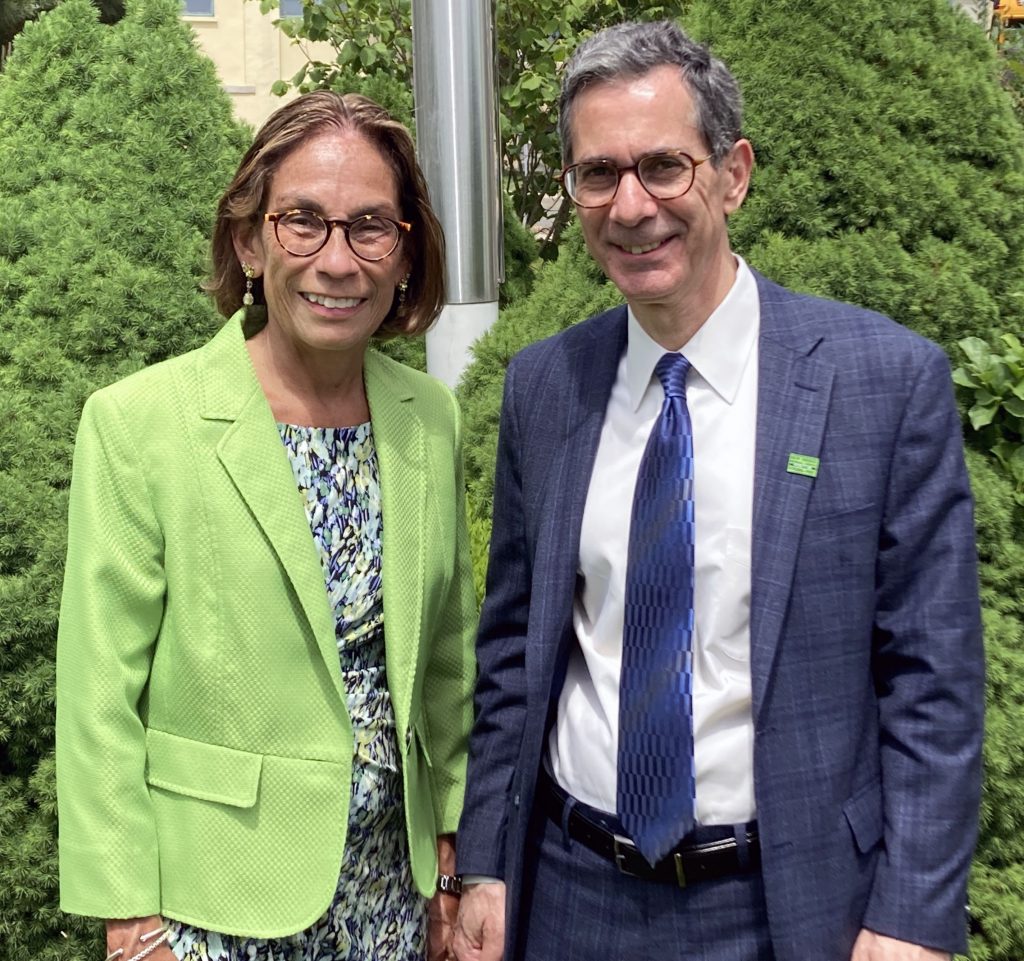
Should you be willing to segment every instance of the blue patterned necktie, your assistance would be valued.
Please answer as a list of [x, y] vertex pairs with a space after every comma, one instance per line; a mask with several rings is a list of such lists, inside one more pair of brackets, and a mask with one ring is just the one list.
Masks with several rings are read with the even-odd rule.
[[620, 686], [617, 803], [619, 817], [641, 854], [652, 865], [663, 858], [693, 826], [695, 805], [692, 717], [692, 660], [694, 548], [693, 441], [684, 388], [690, 364], [681, 354], [668, 353], [654, 367], [665, 393], [664, 404], [651, 432], [638, 472], [629, 537]]

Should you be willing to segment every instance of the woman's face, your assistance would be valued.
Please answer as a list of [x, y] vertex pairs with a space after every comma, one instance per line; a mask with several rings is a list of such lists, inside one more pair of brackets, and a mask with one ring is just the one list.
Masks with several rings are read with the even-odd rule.
[[[390, 310], [398, 281], [408, 272], [409, 259], [403, 250], [408, 241], [401, 238], [397, 248], [383, 260], [371, 262], [358, 258], [347, 243], [344, 230], [335, 226], [326, 245], [310, 257], [291, 255], [277, 242], [273, 224], [261, 221], [249, 237], [235, 236], [236, 253], [262, 277], [268, 315], [267, 332], [286, 338], [298, 355], [321, 355], [325, 351], [362, 351]], [[265, 212], [284, 212], [295, 209], [311, 210], [323, 218], [350, 221], [364, 214], [374, 214], [400, 221], [403, 217], [393, 170], [377, 148], [357, 132], [332, 130], [303, 143], [286, 157], [272, 178], [265, 206]]]

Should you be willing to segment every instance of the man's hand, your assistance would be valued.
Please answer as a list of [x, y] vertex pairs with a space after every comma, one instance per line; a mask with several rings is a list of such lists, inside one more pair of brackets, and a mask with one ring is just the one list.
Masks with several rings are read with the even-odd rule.
[[882, 935], [862, 928], [855, 943], [850, 961], [950, 961], [951, 955], [945, 952], [925, 947]]
[[[445, 894], [438, 890], [428, 904], [427, 961], [447, 961], [452, 957], [451, 949], [455, 923], [459, 907], [459, 898], [453, 895]], [[437, 837], [438, 870], [440, 874], [455, 874], [455, 834], [444, 834]]]
[[[107, 947], [108, 956], [119, 949], [123, 950], [116, 961], [128, 961], [151, 945], [160, 935], [160, 931], [166, 926], [164, 921], [159, 915], [137, 918], [106, 921]], [[146, 961], [175, 961], [175, 957], [165, 940], [146, 956]], [[150, 934], [157, 931], [155, 936], [147, 938], [145, 942], [140, 940], [141, 936]]]
[[453, 944], [455, 956], [458, 961], [501, 961], [504, 947], [505, 915], [505, 885], [501, 882], [488, 882], [468, 885], [464, 890], [459, 908]]
[[459, 897], [438, 891], [430, 901], [428, 908], [427, 961], [448, 961], [452, 958], [451, 947], [459, 906]]

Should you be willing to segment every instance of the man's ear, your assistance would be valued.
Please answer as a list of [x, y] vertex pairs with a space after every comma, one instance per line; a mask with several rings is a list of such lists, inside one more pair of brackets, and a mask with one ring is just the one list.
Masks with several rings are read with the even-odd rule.
[[261, 237], [257, 228], [247, 225], [238, 225], [232, 232], [232, 243], [239, 263], [246, 263], [253, 267], [255, 277], [263, 276], [265, 261], [264, 251]]
[[754, 164], [754, 155], [752, 146], [748, 140], [742, 138], [734, 144], [721, 164], [722, 175], [725, 179], [725, 189], [723, 199], [724, 212], [727, 216], [740, 208], [747, 193]]

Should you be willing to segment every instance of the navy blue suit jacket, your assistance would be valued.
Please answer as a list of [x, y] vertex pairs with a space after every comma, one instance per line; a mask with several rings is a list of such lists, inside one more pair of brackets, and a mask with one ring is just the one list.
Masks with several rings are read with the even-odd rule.
[[[845, 960], [860, 927], [953, 952], [965, 948], [966, 879], [976, 837], [984, 683], [972, 509], [947, 358], [938, 347], [882, 316], [851, 306], [794, 294], [758, 276], [761, 318], [752, 548], [751, 648], [755, 788], [771, 936], [778, 961]], [[571, 621], [582, 514], [607, 403], [626, 340], [626, 310], [621, 306], [523, 350], [508, 367], [499, 438], [490, 567], [478, 642], [479, 678], [465, 804], [458, 840], [459, 871], [503, 877], [507, 886], [508, 959], [517, 929], [524, 842], [546, 735], [573, 636]], [[787, 471], [791, 453], [820, 459], [816, 478]]]

